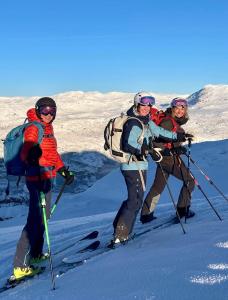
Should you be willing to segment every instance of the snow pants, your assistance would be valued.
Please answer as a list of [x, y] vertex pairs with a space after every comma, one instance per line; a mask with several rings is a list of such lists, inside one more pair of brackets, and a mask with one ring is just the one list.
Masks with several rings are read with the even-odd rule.
[[[140, 176], [139, 171], [135, 170], [130, 170], [126, 171], [122, 171], [127, 187], [128, 197], [122, 204], [115, 218], [113, 223], [114, 231], [114, 236], [122, 240], [127, 239], [131, 233], [138, 213], [142, 206], [144, 193]], [[146, 185], [146, 179], [147, 171], [143, 170], [142, 172], [144, 179]]]
[[[194, 179], [191, 174], [188, 170], [183, 161], [179, 156], [173, 155], [175, 156], [164, 156], [160, 167], [158, 163], [155, 176], [154, 181], [150, 190], [146, 197], [141, 211], [141, 215], [147, 215], [153, 212], [166, 185], [166, 181], [167, 181], [170, 175], [172, 175], [183, 182], [183, 185], [180, 192], [178, 200], [177, 207], [183, 208], [186, 206], [190, 206], [191, 194], [194, 189], [195, 184]], [[162, 166], [164, 172], [164, 176], [161, 168]], [[165, 174], [165, 179], [164, 177]]]
[[30, 197], [29, 202], [29, 210], [26, 224], [23, 229], [19, 240], [17, 245], [16, 252], [14, 260], [14, 268], [19, 267], [24, 267], [29, 266], [31, 258], [35, 258], [39, 256], [42, 252], [44, 241], [43, 237], [45, 228], [44, 227], [42, 212], [42, 209], [40, 205], [40, 191], [44, 191], [46, 202], [46, 215], [48, 220], [50, 218], [51, 200], [51, 192], [52, 184], [51, 180], [46, 180], [39, 183], [37, 182], [26, 182]]

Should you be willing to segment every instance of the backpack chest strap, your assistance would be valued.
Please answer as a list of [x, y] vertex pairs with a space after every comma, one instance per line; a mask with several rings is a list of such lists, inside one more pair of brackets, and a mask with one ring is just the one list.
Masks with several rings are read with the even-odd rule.
[[55, 136], [52, 134], [45, 134], [44, 133], [43, 138], [53, 138]]

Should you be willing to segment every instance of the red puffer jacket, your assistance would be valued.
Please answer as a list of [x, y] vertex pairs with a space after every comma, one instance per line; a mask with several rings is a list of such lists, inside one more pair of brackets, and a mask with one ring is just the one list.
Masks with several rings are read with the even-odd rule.
[[[40, 120], [37, 116], [34, 108], [28, 110], [27, 115], [29, 121], [36, 121], [42, 124], [44, 129], [44, 133], [40, 147], [42, 151], [42, 155], [39, 160], [39, 166], [40, 166], [39, 170], [40, 174], [37, 174], [37, 172], [31, 176], [30, 175], [26, 176], [26, 180], [31, 181], [46, 180], [44, 179], [52, 178], [56, 176], [56, 171], [65, 165], [64, 164], [60, 156], [57, 151], [57, 143], [55, 138], [52, 124], [45, 123]], [[21, 159], [26, 162], [29, 151], [34, 145], [38, 143], [38, 139], [39, 131], [37, 126], [33, 125], [27, 127], [24, 133], [24, 144], [21, 151]]]

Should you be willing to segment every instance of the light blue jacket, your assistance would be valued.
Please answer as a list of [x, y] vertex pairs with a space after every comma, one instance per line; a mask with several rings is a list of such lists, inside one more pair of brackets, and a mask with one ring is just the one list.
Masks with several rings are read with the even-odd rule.
[[[139, 168], [142, 170], [148, 170], [148, 160], [142, 160], [142, 154], [141, 150], [142, 144], [140, 144], [138, 140], [142, 132], [142, 127], [140, 123], [135, 119], [129, 119], [125, 124], [123, 128], [122, 141], [122, 151], [129, 153], [129, 159], [131, 155], [138, 157], [138, 161], [137, 163], [131, 160], [129, 163], [125, 163], [121, 164], [121, 170], [138, 170]], [[132, 106], [128, 111], [126, 115], [139, 119], [144, 125], [144, 131], [143, 144], [148, 145], [150, 139], [154, 140], [155, 137], [160, 137], [164, 138], [168, 141], [176, 140], [177, 136], [175, 132], [168, 131], [158, 126], [152, 121], [150, 120], [149, 115], [145, 116], [146, 117], [139, 116]]]

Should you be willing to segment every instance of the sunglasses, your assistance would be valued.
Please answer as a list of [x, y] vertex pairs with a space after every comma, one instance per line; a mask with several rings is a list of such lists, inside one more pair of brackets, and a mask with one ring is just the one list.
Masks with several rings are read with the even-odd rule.
[[39, 113], [46, 116], [50, 114], [51, 116], [55, 116], [56, 114], [56, 107], [44, 106], [42, 108], [42, 105], [39, 109]]
[[151, 96], [143, 96], [145, 97], [141, 97], [139, 103], [141, 105], [147, 106], [151, 106], [155, 104], [155, 98]]

